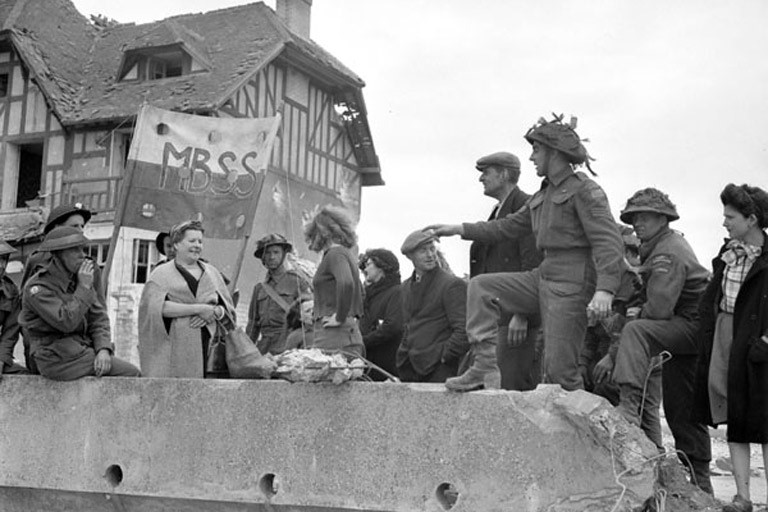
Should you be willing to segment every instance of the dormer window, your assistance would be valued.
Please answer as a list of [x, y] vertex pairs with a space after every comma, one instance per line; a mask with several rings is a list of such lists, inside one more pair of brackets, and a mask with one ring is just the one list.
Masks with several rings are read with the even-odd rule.
[[194, 72], [203, 71], [207, 68], [198, 62], [179, 45], [171, 45], [161, 47], [134, 49], [125, 52], [118, 81], [129, 81], [158, 80], [186, 75]]

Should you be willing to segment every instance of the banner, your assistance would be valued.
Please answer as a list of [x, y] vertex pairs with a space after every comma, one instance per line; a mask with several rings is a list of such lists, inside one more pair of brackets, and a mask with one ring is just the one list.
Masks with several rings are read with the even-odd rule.
[[238, 239], [250, 234], [256, 207], [281, 116], [266, 118], [217, 118], [177, 113], [144, 105], [140, 111], [130, 148], [122, 219], [118, 219], [119, 225], [167, 232], [175, 223], [195, 218], [202, 221], [206, 238]]

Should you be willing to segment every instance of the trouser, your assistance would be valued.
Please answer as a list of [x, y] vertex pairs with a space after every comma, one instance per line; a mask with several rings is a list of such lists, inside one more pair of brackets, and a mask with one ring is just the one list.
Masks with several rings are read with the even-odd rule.
[[[88, 376], [95, 376], [94, 361], [96, 355], [93, 348], [87, 347], [81, 354], [74, 358], [64, 360], [44, 348], [38, 349], [33, 355], [41, 374], [45, 377], [53, 380], [68, 381]], [[112, 356], [110, 371], [102, 376], [114, 376], [137, 377], [141, 376], [140, 370], [130, 363]]]
[[544, 374], [547, 382], [560, 384], [566, 390], [583, 389], [583, 382], [578, 367], [578, 357], [587, 327], [586, 307], [594, 291], [593, 280], [579, 283], [547, 280], [541, 277], [538, 269], [526, 272], [486, 274], [471, 278], [468, 289], [467, 334], [470, 343], [487, 342], [495, 344], [498, 340], [500, 311], [522, 314], [528, 316], [540, 313], [544, 335]]
[[411, 364], [410, 359], [406, 358], [397, 368], [400, 380], [404, 382], [439, 383], [445, 382], [449, 378], [457, 375], [458, 362], [448, 364], [440, 362], [429, 374], [423, 375], [416, 372]]
[[528, 318], [528, 330], [526, 339], [521, 345], [514, 347], [510, 346], [507, 341], [508, 333], [508, 324], [511, 319], [512, 315], [502, 311], [497, 344], [497, 362], [501, 375], [501, 389], [510, 390], [525, 391], [534, 389], [540, 381], [541, 363], [537, 353], [537, 343], [540, 333], [540, 321], [537, 314]]
[[22, 375], [29, 374], [29, 371], [24, 367], [16, 363], [4, 363], [0, 362], [1, 374], [11, 374]]
[[684, 453], [691, 463], [695, 465], [709, 462], [711, 458], [711, 447], [708, 429], [705, 425], [691, 421], [691, 409], [694, 399], [694, 387], [697, 358], [697, 348], [694, 342], [698, 323], [679, 317], [674, 317], [669, 320], [657, 320], [639, 319], [628, 323], [622, 331], [614, 371], [614, 379], [619, 384], [641, 389], [652, 358], [664, 350], [672, 353], [672, 359], [664, 363], [662, 370], [663, 405], [667, 421], [674, 438], [676, 449]]

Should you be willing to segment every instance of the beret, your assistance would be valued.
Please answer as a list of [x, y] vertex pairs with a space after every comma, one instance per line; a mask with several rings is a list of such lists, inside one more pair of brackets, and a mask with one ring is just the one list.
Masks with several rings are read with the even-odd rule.
[[401, 247], [401, 254], [407, 255], [412, 252], [420, 246], [428, 242], [439, 239], [432, 230], [417, 230], [407, 236]]
[[476, 163], [476, 169], [481, 171], [488, 167], [493, 165], [508, 168], [520, 169], [520, 161], [518, 157], [511, 153], [505, 152], [496, 152], [478, 159]]

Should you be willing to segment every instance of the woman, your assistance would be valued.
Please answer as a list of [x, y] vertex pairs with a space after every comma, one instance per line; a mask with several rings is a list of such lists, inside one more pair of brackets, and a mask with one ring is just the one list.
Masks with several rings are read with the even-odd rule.
[[358, 323], [363, 312], [361, 286], [358, 276], [356, 258], [351, 251], [357, 239], [352, 222], [343, 210], [329, 205], [322, 208], [307, 222], [304, 228], [305, 238], [310, 250], [323, 254], [313, 279], [314, 291], [314, 347], [323, 349], [340, 350], [364, 356], [365, 351]]
[[154, 270], [143, 290], [139, 310], [139, 352], [143, 376], [149, 377], [227, 377], [227, 372], [219, 342], [223, 343], [222, 334], [217, 328], [217, 320], [234, 319], [234, 306], [229, 292], [220, 273], [211, 265], [202, 261], [200, 257], [203, 245], [203, 228], [199, 221], [186, 221], [172, 228], [170, 235], [175, 254], [171, 263], [161, 265]]
[[[396, 354], [403, 334], [403, 323], [402, 300], [400, 285], [401, 279], [398, 259], [392, 252], [385, 249], [368, 250], [360, 259], [360, 267], [365, 277], [365, 293], [363, 305], [364, 312], [360, 327], [368, 360], [397, 377]], [[370, 378], [381, 381], [388, 378], [379, 372], [374, 371]]]
[[152, 267], [153, 270], [160, 265], [167, 263], [173, 260], [173, 246], [171, 242], [170, 233], [168, 232], [160, 232], [155, 239], [155, 246], [158, 252], [162, 257]]
[[749, 487], [750, 443], [761, 443], [764, 462], [768, 467], [768, 297], [768, 240], [765, 230], [768, 225], [768, 193], [757, 187], [728, 184], [720, 195], [723, 206], [724, 224], [730, 238], [713, 261], [713, 277], [701, 301], [702, 354], [698, 382], [698, 410], [701, 417], [713, 426], [727, 422], [727, 435], [737, 492], [732, 503], [725, 505], [722, 510], [728, 512], [752, 512]]

